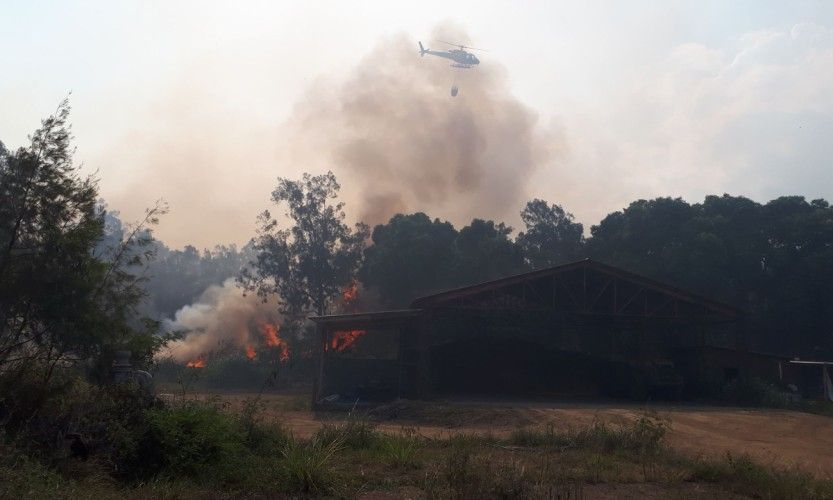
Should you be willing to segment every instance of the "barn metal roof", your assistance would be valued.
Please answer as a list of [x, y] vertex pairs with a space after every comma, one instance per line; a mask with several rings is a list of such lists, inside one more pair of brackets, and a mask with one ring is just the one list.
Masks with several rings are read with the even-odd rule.
[[411, 304], [411, 308], [421, 308], [437, 306], [447, 301], [477, 294], [486, 291], [498, 289], [507, 286], [537, 279], [544, 277], [582, 268], [595, 270], [675, 298], [682, 301], [703, 306], [712, 311], [719, 314], [734, 317], [740, 316], [743, 311], [732, 306], [622, 269], [589, 259], [532, 271], [490, 281], [444, 291], [415, 299]]
[[347, 322], [354, 323], [389, 320], [394, 321], [401, 319], [416, 317], [422, 311], [419, 309], [403, 309], [399, 310], [393, 310], [343, 314], [316, 316], [311, 316], [309, 319], [317, 323], [323, 324], [332, 323], [343, 323]]

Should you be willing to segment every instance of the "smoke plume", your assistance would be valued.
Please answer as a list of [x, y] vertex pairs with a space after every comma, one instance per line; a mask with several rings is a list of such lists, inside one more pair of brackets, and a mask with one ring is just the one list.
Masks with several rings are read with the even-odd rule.
[[[500, 65], [485, 54], [479, 66], [469, 69], [450, 67], [451, 61], [428, 55], [419, 57], [417, 40], [401, 35], [380, 42], [344, 80], [318, 84], [296, 108], [288, 125], [293, 138], [292, 162], [304, 164], [318, 164], [332, 168], [339, 174], [350, 209], [359, 209], [358, 218], [371, 224], [385, 221], [396, 212], [420, 210], [465, 224], [473, 217], [514, 218], [524, 200], [526, 185], [533, 171], [550, 159], [553, 144], [558, 139], [547, 135], [538, 124], [537, 115], [510, 93], [505, 73]], [[459, 29], [439, 28], [433, 38], [464, 42], [468, 39]], [[454, 48], [431, 40], [423, 40], [423, 44], [435, 50]], [[452, 84], [460, 88], [457, 98], [450, 95]]]
[[[515, 222], [522, 204], [529, 198], [526, 188], [532, 173], [550, 161], [562, 142], [561, 133], [539, 125], [537, 115], [511, 94], [505, 71], [494, 53], [478, 53], [482, 64], [470, 69], [452, 68], [450, 60], [427, 55], [420, 57], [416, 38], [402, 34], [381, 40], [355, 66], [337, 74], [313, 80], [282, 119], [283, 99], [275, 61], [262, 61], [246, 81], [257, 82], [256, 98], [235, 88], [217, 87], [222, 75], [234, 60], [209, 60], [184, 66], [182, 75], [132, 120], [146, 125], [124, 134], [94, 162], [119, 174], [103, 172], [103, 188], [110, 203], [131, 219], [155, 200], [163, 197], [172, 209], [156, 233], [167, 245], [209, 247], [225, 240], [243, 244], [254, 235], [256, 215], [269, 206], [269, 196], [278, 176], [296, 178], [303, 172], [321, 173], [331, 169], [338, 175], [349, 219], [377, 224], [397, 212], [420, 210], [462, 225], [477, 216]], [[421, 42], [435, 51], [454, 48], [435, 42], [435, 38], [468, 44], [468, 38], [458, 29], [445, 27]], [[453, 84], [460, 89], [456, 98], [449, 94]]]
[[182, 363], [226, 352], [242, 352], [254, 358], [265, 348], [281, 347], [277, 344], [282, 341], [279, 336], [280, 319], [272, 305], [262, 303], [260, 299], [253, 295], [243, 296], [242, 292], [235, 284], [233, 279], [228, 279], [220, 286], [214, 285], [205, 290], [196, 302], [177, 311], [173, 320], [166, 320], [165, 328], [170, 331], [188, 331], [184, 338], [171, 344], [165, 354], [178, 362]]

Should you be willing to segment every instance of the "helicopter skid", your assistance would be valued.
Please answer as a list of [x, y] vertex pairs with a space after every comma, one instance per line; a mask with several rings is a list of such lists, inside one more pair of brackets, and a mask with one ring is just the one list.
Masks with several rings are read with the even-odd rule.
[[451, 67], [461, 68], [466, 69], [468, 69], [472, 67], [471, 65], [453, 64], [452, 63]]

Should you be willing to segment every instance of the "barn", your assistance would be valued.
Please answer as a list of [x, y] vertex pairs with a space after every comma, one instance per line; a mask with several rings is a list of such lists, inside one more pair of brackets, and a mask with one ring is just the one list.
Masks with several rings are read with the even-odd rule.
[[438, 293], [414, 300], [408, 309], [313, 317], [321, 343], [312, 400], [319, 405], [329, 402], [381, 401], [397, 398], [422, 399], [451, 396], [467, 396], [663, 398], [680, 398], [704, 393], [737, 377], [783, 378], [787, 360], [747, 350], [749, 327], [740, 309], [597, 261], [588, 259]]

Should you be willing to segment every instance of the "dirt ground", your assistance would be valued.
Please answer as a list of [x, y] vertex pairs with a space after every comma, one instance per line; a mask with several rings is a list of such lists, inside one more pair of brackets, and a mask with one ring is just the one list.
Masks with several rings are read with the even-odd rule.
[[[797, 467], [821, 477], [833, 477], [833, 418], [796, 411], [679, 405], [635, 405], [624, 403], [570, 403], [552, 402], [455, 400], [438, 402], [398, 402], [380, 407], [356, 410], [378, 421], [380, 429], [395, 432], [405, 427], [416, 428], [420, 434], [431, 437], [440, 437], [458, 433], [490, 433], [503, 437], [521, 426], [552, 426], [558, 429], [580, 428], [599, 421], [615, 425], [629, 422], [645, 416], [661, 420], [668, 426], [667, 441], [671, 446], [688, 454], [707, 457], [748, 454], [760, 463], [782, 467]], [[311, 436], [325, 422], [346, 418], [344, 412], [313, 412], [303, 408], [308, 400], [307, 396], [267, 394], [261, 397], [265, 416], [279, 419], [297, 435], [303, 437]], [[219, 397], [233, 409], [241, 406], [251, 394], [226, 394]]]

